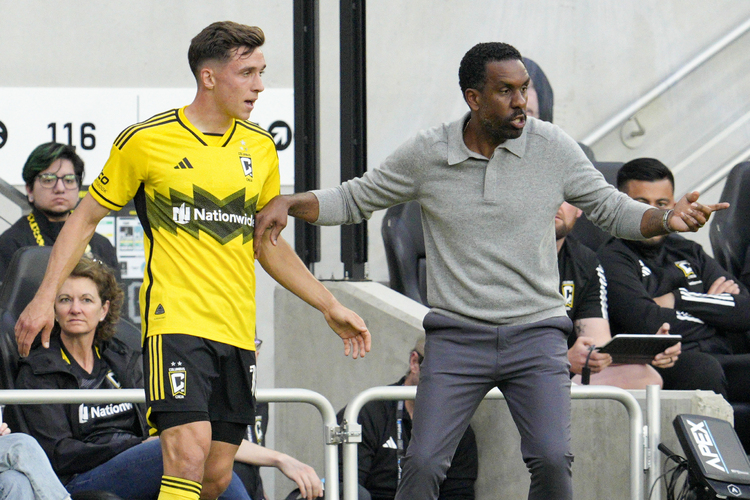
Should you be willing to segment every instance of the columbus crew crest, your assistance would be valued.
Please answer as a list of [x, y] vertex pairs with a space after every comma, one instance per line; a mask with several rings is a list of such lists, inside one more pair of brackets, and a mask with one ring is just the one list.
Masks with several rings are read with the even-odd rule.
[[169, 378], [172, 391], [172, 394], [175, 399], [183, 399], [186, 395], [186, 370], [183, 366], [178, 368], [169, 368]]
[[251, 157], [240, 153], [240, 160], [243, 170], [245, 177], [253, 177], [253, 170], [252, 161]]

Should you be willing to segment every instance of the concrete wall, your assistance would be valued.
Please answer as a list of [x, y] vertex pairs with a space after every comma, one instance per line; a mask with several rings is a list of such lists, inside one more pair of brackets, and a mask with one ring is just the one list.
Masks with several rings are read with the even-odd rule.
[[[334, 294], [344, 305], [358, 311], [368, 324], [373, 337], [373, 349], [364, 359], [354, 361], [343, 356], [340, 341], [328, 328], [320, 315], [283, 288], [276, 289], [276, 359], [291, 359], [295, 361], [276, 365], [276, 387], [294, 387], [303, 379], [305, 387], [320, 393], [330, 400], [337, 411], [365, 388], [396, 382], [407, 370], [408, 355], [417, 336], [422, 332], [420, 322], [426, 312], [425, 308], [381, 285], [370, 283], [326, 282]], [[575, 455], [574, 469], [574, 490], [576, 499], [629, 499], [629, 426], [627, 412], [621, 403], [613, 401], [574, 400], [572, 406], [572, 448]], [[479, 449], [479, 476], [476, 486], [477, 500], [500, 498], [526, 498], [530, 479], [519, 450], [520, 439], [505, 402], [495, 400], [482, 402], [472, 421]], [[297, 457], [323, 471], [323, 440], [321, 420], [316, 410], [299, 405], [277, 404], [273, 423], [277, 450], [294, 450]], [[720, 396], [702, 391], [663, 391], [661, 403], [662, 421], [662, 442], [679, 454], [683, 454], [673, 430], [672, 419], [679, 413], [703, 414], [733, 421], [732, 407]], [[289, 481], [276, 472], [276, 491], [283, 492], [291, 490]], [[645, 410], [645, 391], [633, 391], [641, 406]]]

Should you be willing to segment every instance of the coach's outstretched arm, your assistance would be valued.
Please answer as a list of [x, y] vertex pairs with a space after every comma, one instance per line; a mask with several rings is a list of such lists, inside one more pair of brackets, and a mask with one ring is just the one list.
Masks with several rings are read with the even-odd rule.
[[641, 223], [641, 234], [647, 238], [666, 234], [670, 232], [696, 232], [706, 224], [713, 212], [729, 208], [729, 203], [723, 202], [717, 204], [705, 205], [698, 203], [699, 193], [695, 191], [683, 196], [676, 204], [673, 210], [653, 208], [644, 213]]
[[344, 354], [348, 356], [351, 351], [353, 358], [364, 357], [371, 347], [371, 336], [363, 320], [355, 313], [342, 305], [321, 282], [313, 276], [288, 243], [277, 234], [276, 244], [272, 244], [268, 234], [264, 235], [260, 243], [261, 251], [257, 253], [259, 261], [265, 270], [280, 284], [322, 313], [330, 327], [343, 341], [345, 348]]
[[48, 265], [42, 282], [34, 297], [21, 314], [15, 326], [16, 339], [20, 356], [27, 356], [33, 341], [40, 332], [43, 346], [48, 348], [51, 330], [54, 324], [54, 303], [57, 292], [82, 256], [99, 222], [109, 211], [90, 196], [86, 195], [64, 225], [53, 247]]
[[254, 250], [257, 259], [262, 251], [261, 249], [262, 235], [269, 229], [269, 235], [270, 243], [275, 246], [281, 232], [287, 224], [288, 215], [313, 224], [319, 217], [319, 203], [317, 197], [311, 192], [275, 196], [256, 216], [254, 235]]

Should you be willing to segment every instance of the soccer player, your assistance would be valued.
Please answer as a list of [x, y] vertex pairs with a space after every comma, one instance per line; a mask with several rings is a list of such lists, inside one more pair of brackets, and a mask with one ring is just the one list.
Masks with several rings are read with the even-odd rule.
[[[43, 284], [17, 323], [16, 332], [20, 355], [27, 355], [33, 338], [41, 331], [43, 344], [47, 347], [53, 320], [53, 302], [58, 289], [79, 259], [99, 220], [110, 210], [118, 210], [133, 197], [144, 229], [146, 265], [140, 300], [145, 349], [144, 358], [149, 422], [161, 436], [165, 467], [159, 500], [216, 498], [231, 480], [233, 459], [248, 424], [253, 421], [254, 382], [255, 280], [253, 233], [256, 212], [279, 192], [278, 158], [271, 135], [247, 120], [263, 87], [261, 76], [267, 64], [260, 48], [265, 41], [262, 29], [229, 22], [216, 22], [205, 28], [192, 40], [187, 56], [198, 87], [194, 101], [183, 108], [167, 111], [124, 130], [114, 142], [109, 160], [81, 203], [65, 225], [53, 249]], [[281, 284], [323, 313], [330, 327], [343, 339], [345, 355], [362, 356], [370, 349], [370, 334], [361, 318], [343, 306], [312, 275], [285, 241], [273, 246], [263, 234], [259, 260], [264, 269]]]

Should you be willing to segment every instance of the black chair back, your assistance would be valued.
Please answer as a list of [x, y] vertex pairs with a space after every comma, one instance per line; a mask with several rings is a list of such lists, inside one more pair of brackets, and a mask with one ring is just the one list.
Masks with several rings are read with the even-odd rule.
[[417, 202], [413, 201], [392, 207], [387, 210], [382, 222], [381, 230], [389, 272], [391, 288], [422, 304], [427, 305], [426, 276], [426, 258], [420, 206]]
[[713, 214], [709, 232], [709, 236], [715, 259], [729, 272], [736, 277], [740, 276], [747, 254], [748, 247], [750, 243], [750, 162], [744, 162], [736, 165], [729, 173], [721, 196], [720, 201], [730, 203], [730, 208]]

